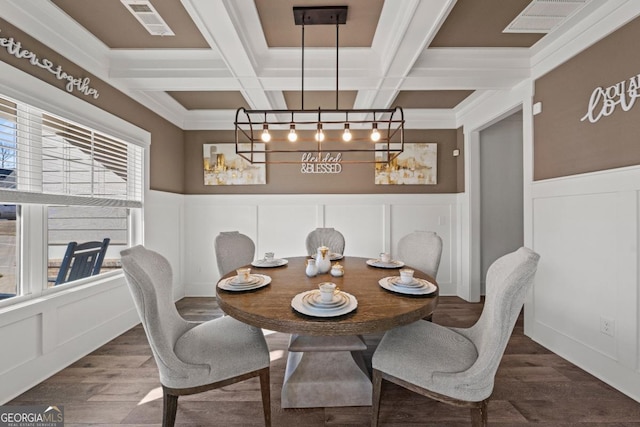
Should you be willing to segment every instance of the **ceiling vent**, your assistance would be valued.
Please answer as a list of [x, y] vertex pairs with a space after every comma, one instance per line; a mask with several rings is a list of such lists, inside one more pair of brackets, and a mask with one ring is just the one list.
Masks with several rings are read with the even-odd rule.
[[534, 0], [502, 31], [505, 33], [549, 33], [585, 6], [590, 0]]
[[153, 6], [149, 0], [120, 0], [124, 5], [152, 36], [175, 36], [174, 32], [169, 27]]

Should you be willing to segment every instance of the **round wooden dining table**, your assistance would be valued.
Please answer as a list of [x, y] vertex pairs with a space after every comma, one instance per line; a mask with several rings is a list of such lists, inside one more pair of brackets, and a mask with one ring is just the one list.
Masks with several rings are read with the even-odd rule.
[[[266, 286], [250, 291], [227, 291], [217, 286], [217, 297], [220, 308], [227, 314], [243, 322], [264, 329], [292, 334], [290, 341], [286, 372], [282, 392], [282, 408], [299, 407], [356, 406], [371, 405], [371, 383], [369, 373], [363, 362], [361, 351], [368, 349], [361, 334], [377, 333], [420, 320], [431, 315], [438, 304], [438, 291], [435, 279], [410, 266], [414, 271], [414, 277], [425, 279], [436, 285], [436, 291], [424, 296], [407, 295], [392, 292], [381, 287], [378, 282], [385, 277], [399, 275], [398, 269], [379, 268], [367, 265], [367, 258], [347, 257], [333, 262], [339, 262], [344, 268], [344, 275], [336, 278], [327, 273], [311, 277], [305, 276], [306, 257], [290, 257], [286, 265], [272, 268], [258, 268], [251, 265], [251, 273], [267, 275], [272, 281]], [[321, 282], [333, 282], [343, 291], [356, 298], [357, 306], [354, 311], [337, 317], [318, 317], [301, 314], [292, 307], [292, 300], [297, 294], [316, 289]], [[222, 280], [235, 275], [235, 271], [224, 276]]]

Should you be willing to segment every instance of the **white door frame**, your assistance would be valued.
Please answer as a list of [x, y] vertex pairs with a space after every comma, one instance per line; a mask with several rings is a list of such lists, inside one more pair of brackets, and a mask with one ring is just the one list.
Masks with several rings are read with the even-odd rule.
[[497, 92], [489, 95], [460, 117], [458, 122], [464, 129], [465, 177], [465, 192], [460, 195], [459, 202], [460, 270], [457, 291], [458, 296], [470, 302], [479, 302], [481, 295], [480, 230], [480, 131], [500, 121], [521, 109], [523, 116], [523, 163], [524, 233], [524, 245], [531, 246], [531, 206], [530, 189], [533, 176], [533, 125], [532, 113], [533, 81], [527, 81], [507, 93]]

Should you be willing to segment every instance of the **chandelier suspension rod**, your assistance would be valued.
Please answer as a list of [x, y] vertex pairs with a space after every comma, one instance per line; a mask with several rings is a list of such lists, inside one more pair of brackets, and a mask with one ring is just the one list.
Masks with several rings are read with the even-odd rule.
[[304, 68], [305, 70], [304, 63], [305, 40], [305, 30], [304, 19], [304, 15], [303, 13], [302, 24], [302, 46], [301, 53], [302, 51], [301, 59], [302, 57], [301, 74], [301, 109], [304, 110]]
[[335, 109], [338, 110], [339, 108], [339, 101], [338, 97], [339, 97], [339, 89], [338, 85], [339, 81], [339, 72], [338, 74], [339, 66], [339, 25], [337, 17], [336, 18], [336, 105]]

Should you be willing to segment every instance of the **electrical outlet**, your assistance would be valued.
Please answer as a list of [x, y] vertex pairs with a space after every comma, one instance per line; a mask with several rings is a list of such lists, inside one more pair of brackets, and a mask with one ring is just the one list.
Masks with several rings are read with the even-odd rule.
[[600, 329], [601, 333], [611, 336], [615, 336], [615, 320], [601, 315], [600, 320]]

